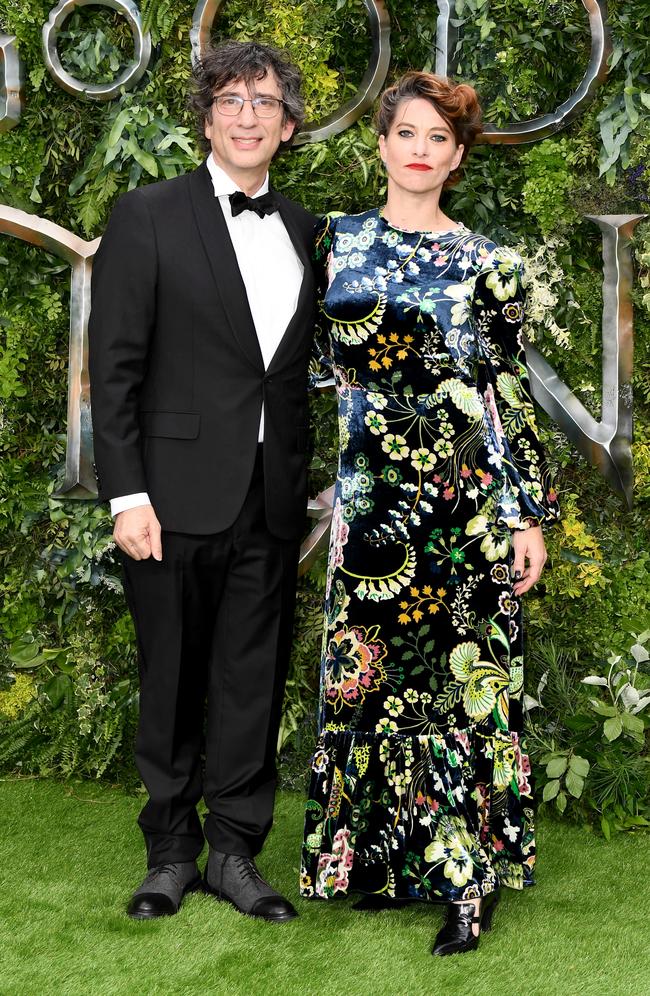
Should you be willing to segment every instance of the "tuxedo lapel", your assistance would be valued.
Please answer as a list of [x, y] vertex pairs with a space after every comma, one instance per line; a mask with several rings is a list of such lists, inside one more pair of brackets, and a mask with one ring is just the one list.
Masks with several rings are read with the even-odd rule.
[[273, 356], [269, 365], [269, 371], [282, 364], [283, 360], [292, 349], [297, 329], [304, 332], [304, 324], [314, 306], [315, 287], [310, 252], [305, 244], [305, 239], [291, 209], [291, 204], [285, 198], [277, 196], [279, 212], [288, 234], [304, 268], [303, 276], [296, 309]]
[[190, 193], [195, 219], [213, 276], [215, 285], [234, 336], [243, 352], [256, 369], [264, 371], [264, 364], [243, 281], [223, 213], [216, 197], [208, 169], [204, 164], [190, 175]]
[[311, 268], [311, 263], [310, 252], [305, 245], [304, 236], [301, 232], [291, 207], [291, 203], [287, 199], [276, 194], [276, 198], [279, 212], [288, 234], [304, 267], [306, 274]]

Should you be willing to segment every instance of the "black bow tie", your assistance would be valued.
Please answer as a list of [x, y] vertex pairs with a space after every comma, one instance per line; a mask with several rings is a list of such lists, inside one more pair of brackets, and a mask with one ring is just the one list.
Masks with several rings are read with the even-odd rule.
[[279, 209], [275, 199], [274, 194], [270, 191], [258, 197], [252, 198], [241, 191], [237, 191], [229, 194], [229, 199], [231, 206], [232, 216], [236, 217], [245, 210], [250, 210], [256, 213], [260, 218], [273, 213]]

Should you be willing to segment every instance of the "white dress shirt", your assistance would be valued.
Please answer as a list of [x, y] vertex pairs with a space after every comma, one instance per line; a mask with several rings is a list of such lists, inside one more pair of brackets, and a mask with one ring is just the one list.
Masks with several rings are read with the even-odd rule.
[[[219, 167], [210, 154], [206, 162], [234, 249], [258, 338], [265, 368], [269, 365], [285, 331], [296, 310], [304, 269], [278, 212], [262, 217], [250, 210], [245, 210], [236, 217], [232, 216], [229, 195], [240, 189], [224, 170]], [[147, 492], [112, 498], [110, 503], [112, 516], [130, 508], [151, 504]], [[268, 173], [260, 188], [253, 196], [260, 196], [269, 190]], [[264, 435], [264, 411], [262, 406], [258, 438], [261, 443]]]

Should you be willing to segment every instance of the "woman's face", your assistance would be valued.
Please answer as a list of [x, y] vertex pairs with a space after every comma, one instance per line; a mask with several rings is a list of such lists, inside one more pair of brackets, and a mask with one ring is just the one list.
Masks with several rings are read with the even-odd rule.
[[450, 172], [457, 168], [462, 158], [463, 146], [457, 145], [453, 131], [428, 99], [415, 98], [401, 101], [388, 134], [379, 136], [379, 148], [390, 180], [402, 190], [425, 195], [440, 191]]

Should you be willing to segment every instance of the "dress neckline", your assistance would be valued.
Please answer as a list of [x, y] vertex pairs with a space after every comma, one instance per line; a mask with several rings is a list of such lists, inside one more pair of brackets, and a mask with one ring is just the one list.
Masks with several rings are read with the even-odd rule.
[[469, 231], [462, 222], [457, 227], [441, 230], [419, 229], [412, 230], [400, 227], [393, 224], [384, 216], [381, 209], [377, 209], [378, 218], [389, 228], [398, 232], [410, 235], [428, 235], [438, 237], [446, 235], [451, 235], [462, 232]]

